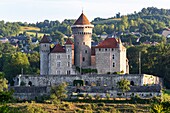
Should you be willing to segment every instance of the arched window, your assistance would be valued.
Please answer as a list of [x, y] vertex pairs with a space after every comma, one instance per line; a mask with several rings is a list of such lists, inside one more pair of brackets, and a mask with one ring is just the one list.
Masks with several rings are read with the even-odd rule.
[[134, 86], [134, 81], [131, 81], [130, 84], [132, 86]]
[[32, 82], [30, 80], [28, 83], [29, 86], [32, 86]]

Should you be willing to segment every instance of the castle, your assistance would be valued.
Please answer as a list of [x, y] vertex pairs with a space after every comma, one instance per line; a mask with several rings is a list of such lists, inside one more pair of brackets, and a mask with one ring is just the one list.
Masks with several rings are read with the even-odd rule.
[[[51, 86], [60, 84], [64, 82], [68, 83], [67, 89], [69, 97], [75, 92], [79, 94], [98, 95], [105, 98], [107, 93], [112, 97], [124, 97], [126, 94], [126, 98], [129, 97], [134, 96], [138, 94], [141, 98], [151, 98], [155, 96], [161, 96], [161, 82], [162, 82], [160, 78], [152, 75], [142, 74], [129, 74], [128, 61], [126, 57], [126, 48], [122, 44], [120, 39], [116, 38], [107, 38], [96, 46], [93, 47], [91, 46], [92, 30], [94, 26], [89, 22], [86, 16], [82, 13], [72, 27], [73, 34], [74, 38], [74, 44], [69, 37], [63, 46], [57, 43], [52, 49], [50, 46], [50, 42], [45, 34], [40, 43], [40, 75], [19, 75], [14, 78], [15, 85], [12, 87], [15, 91], [14, 96], [20, 99], [34, 99], [41, 96], [50, 94], [50, 90]], [[130, 90], [126, 92], [122, 93], [117, 87], [117, 82], [122, 79], [126, 79], [130, 81]], [[86, 74], [81, 72], [81, 69], [93, 69], [96, 71]], [[113, 72], [121, 72], [121, 74], [116, 74]], [[80, 69], [78, 72], [76, 67]]]
[[75, 67], [78, 67], [84, 69], [90, 68], [95, 69], [97, 70], [98, 74], [105, 74], [109, 72], [111, 73], [116, 72], [122, 72], [122, 74], [129, 73], [128, 64], [128, 62], [126, 56], [126, 49], [122, 44], [120, 39], [118, 38], [107, 38], [96, 46], [92, 47], [91, 45], [92, 35], [92, 30], [94, 26], [89, 21], [86, 16], [82, 13], [75, 23], [71, 26], [74, 38], [74, 44], [69, 38], [66, 42], [64, 47], [59, 44], [55, 44], [54, 48], [50, 48], [50, 43], [46, 35], [43, 37], [40, 43], [40, 75], [69, 75], [78, 74], [76, 71]]

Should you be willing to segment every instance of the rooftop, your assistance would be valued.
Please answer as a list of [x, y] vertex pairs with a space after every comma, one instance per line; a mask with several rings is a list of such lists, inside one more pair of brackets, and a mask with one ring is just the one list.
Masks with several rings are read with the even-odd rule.
[[100, 43], [99, 44], [99, 45], [94, 48], [118, 48], [118, 40], [117, 42], [116, 38], [106, 38], [105, 40]]
[[56, 44], [52, 50], [51, 53], [65, 53], [65, 49], [63, 49], [63, 48], [60, 44]]
[[50, 42], [47, 36], [45, 34], [40, 42], [41, 43], [50, 43]]
[[85, 15], [82, 13], [79, 18], [78, 18], [74, 24], [75, 25], [91, 25], [91, 24]]

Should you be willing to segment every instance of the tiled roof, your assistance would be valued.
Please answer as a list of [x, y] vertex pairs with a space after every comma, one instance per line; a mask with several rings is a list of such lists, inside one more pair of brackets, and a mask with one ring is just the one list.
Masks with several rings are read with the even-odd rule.
[[41, 43], [50, 43], [50, 42], [47, 36], [45, 34], [40, 42]]
[[65, 53], [65, 49], [63, 49], [63, 48], [60, 44], [56, 44], [52, 50], [51, 53]]
[[73, 43], [71, 39], [69, 38], [68, 38], [65, 44], [69, 44], [72, 45]]
[[91, 24], [85, 15], [82, 13], [79, 18], [78, 18], [74, 24], [75, 25], [91, 25]]
[[118, 43], [116, 39], [117, 38], [106, 38], [105, 40], [101, 42], [98, 46], [95, 47], [97, 48], [118, 48]]

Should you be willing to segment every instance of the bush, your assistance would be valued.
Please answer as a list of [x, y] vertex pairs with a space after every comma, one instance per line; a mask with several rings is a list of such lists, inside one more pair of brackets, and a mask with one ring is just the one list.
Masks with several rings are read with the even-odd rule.
[[105, 103], [98, 103], [98, 107], [105, 107]]

